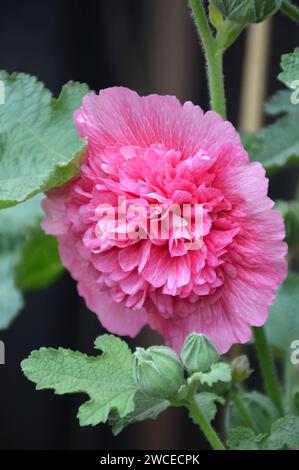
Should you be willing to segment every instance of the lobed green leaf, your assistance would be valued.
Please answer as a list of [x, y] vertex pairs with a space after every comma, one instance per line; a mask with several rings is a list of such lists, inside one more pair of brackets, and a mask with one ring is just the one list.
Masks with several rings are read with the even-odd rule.
[[122, 418], [135, 410], [134, 397], [137, 390], [133, 377], [133, 356], [126, 343], [113, 335], [104, 335], [97, 338], [95, 342], [95, 348], [104, 352], [100, 356], [92, 357], [79, 352], [61, 348], [57, 349], [45, 348], [32, 352], [29, 357], [22, 362], [21, 367], [27, 378], [35, 383], [37, 390], [53, 389], [56, 394], [85, 393], [91, 398], [80, 407], [78, 415], [81, 426], [94, 425], [106, 422], [112, 409]]
[[244, 427], [238, 427], [230, 430], [228, 440], [228, 445], [230, 449], [237, 450], [294, 450], [298, 449], [299, 443], [299, 417], [297, 416], [290, 415], [279, 419], [272, 425], [270, 434], [262, 434], [256, 435], [252, 429]]
[[232, 377], [231, 374], [231, 370], [230, 365], [224, 362], [217, 362], [219, 363], [212, 364], [210, 370], [207, 372], [195, 372], [188, 380], [191, 382], [196, 382], [203, 386], [206, 385], [210, 387], [219, 382], [223, 382], [226, 383], [231, 382]]
[[8, 207], [19, 203], [38, 193], [60, 185], [69, 180], [77, 174], [85, 149], [85, 143], [80, 140], [72, 120], [73, 112], [80, 106], [82, 98], [88, 91], [87, 85], [71, 82], [64, 86], [58, 99], [54, 99], [49, 91], [34, 77], [21, 73], [14, 73], [10, 75], [4, 71], [0, 71], [0, 80], [4, 83], [5, 97], [5, 103], [0, 105], [0, 208]]
[[283, 82], [287, 86], [292, 89], [298, 88], [299, 82], [299, 48], [297, 48], [291, 53], [282, 55], [281, 60], [281, 64], [282, 72], [278, 76], [279, 80]]

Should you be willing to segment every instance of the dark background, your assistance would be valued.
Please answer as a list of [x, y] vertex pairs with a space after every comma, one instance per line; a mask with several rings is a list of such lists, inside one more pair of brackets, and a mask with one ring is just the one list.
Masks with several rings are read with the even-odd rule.
[[[1, 2], [0, 27], [0, 67], [9, 71], [22, 71], [35, 75], [57, 94], [64, 83], [71, 79], [86, 82], [95, 90], [116, 85], [123, 85], [143, 93], [176, 94], [181, 100], [192, 100], [207, 110], [208, 100], [203, 59], [194, 29], [187, 10], [187, 0], [83, 0], [36, 0]], [[206, 444], [183, 410], [170, 409], [156, 421], [134, 425], [114, 439], [108, 427], [80, 428], [76, 418], [77, 407], [86, 398], [78, 396], [56, 396], [50, 391], [35, 392], [34, 387], [21, 373], [19, 364], [32, 350], [44, 346], [75, 348], [91, 354], [94, 338], [104, 332], [95, 316], [86, 310], [70, 277], [66, 274], [51, 288], [27, 295], [26, 307], [8, 330], [0, 333], [6, 347], [6, 366], [0, 366], [0, 449], [178, 449], [205, 448]], [[271, 53], [268, 69], [267, 96], [280, 87], [277, 78], [280, 55], [299, 45], [299, 28], [280, 14], [274, 18], [271, 37]], [[228, 117], [234, 124], [238, 124], [240, 88], [245, 35], [244, 33], [225, 56], [226, 87], [228, 103]], [[271, 195], [282, 197], [290, 195], [290, 174], [285, 173], [271, 183]], [[150, 332], [145, 330], [132, 344], [149, 344], [158, 339]]]

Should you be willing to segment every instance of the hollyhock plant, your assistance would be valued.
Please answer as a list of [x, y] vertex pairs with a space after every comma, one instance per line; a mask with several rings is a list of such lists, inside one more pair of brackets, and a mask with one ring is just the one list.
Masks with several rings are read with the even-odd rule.
[[[186, 337], [192, 332], [204, 333], [214, 342], [220, 353], [224, 353], [235, 343], [243, 343], [251, 339], [251, 325], [260, 326], [267, 320], [269, 306], [274, 302], [276, 289], [286, 276], [287, 268], [285, 258], [284, 227], [281, 214], [273, 208], [273, 202], [267, 197], [268, 181], [261, 163], [250, 163], [234, 127], [215, 112], [204, 113], [201, 108], [188, 101], [182, 105], [175, 97], [153, 95], [142, 97], [127, 88], [115, 87], [85, 96], [82, 105], [74, 114], [74, 120], [81, 137], [87, 139], [88, 146], [80, 174], [66, 186], [49, 192], [43, 206], [47, 216], [42, 226], [47, 233], [58, 237], [61, 259], [78, 284], [78, 290], [91, 310], [96, 313], [103, 326], [114, 334], [135, 336], [146, 323], [161, 333], [168, 344], [179, 352]], [[97, 237], [97, 209], [99, 205], [111, 204], [117, 210], [119, 196], [125, 197], [127, 206], [133, 204], [148, 208], [150, 204], [201, 204], [203, 208], [203, 242], [200, 248], [187, 250], [184, 238], [174, 238], [174, 229], [170, 227], [168, 239], [151, 234], [145, 223], [146, 238], [132, 238], [128, 230], [121, 239], [109, 236], [111, 228], [109, 224], [102, 228], [103, 236]]]
[[[281, 11], [299, 23], [299, 9], [288, 0], [233, 0], [188, 0], [205, 58], [211, 109], [207, 111], [189, 101], [181, 103], [175, 96], [143, 95], [124, 87], [111, 87], [94, 94], [85, 84], [69, 82], [56, 100], [33, 76], [0, 72], [0, 210], [0, 316], [0, 328], [8, 324], [22, 305], [21, 291], [47, 286], [61, 273], [63, 263], [77, 284], [78, 292], [109, 333], [96, 338], [94, 345], [101, 353], [92, 356], [68, 349], [39, 348], [21, 362], [23, 373], [41, 389], [53, 389], [57, 394], [84, 393], [90, 397], [79, 408], [78, 418], [82, 426], [108, 423], [116, 435], [130, 424], [147, 419], [155, 419], [168, 407], [185, 407], [214, 450], [283, 450], [299, 448], [299, 413], [298, 396], [299, 330], [298, 313], [299, 291], [299, 216], [298, 187], [286, 193], [287, 199], [272, 201], [268, 195], [268, 178], [293, 165], [299, 166], [298, 108], [299, 48], [282, 56], [279, 79], [286, 87], [267, 101], [264, 112], [273, 122], [259, 131], [262, 115], [261, 93], [267, 61], [266, 52], [270, 43], [268, 23], [250, 27], [245, 54], [245, 72], [254, 70], [259, 80], [247, 76], [242, 87], [241, 125], [242, 139], [232, 123], [227, 120], [222, 56], [248, 24], [260, 22]], [[160, 333], [166, 344], [144, 348], [139, 335], [134, 352], [118, 335], [136, 337], [145, 325]], [[287, 172], [280, 174], [280, 196], [297, 174], [290, 181]], [[4, 351], [0, 340], [0, 365], [4, 360]], [[214, 427], [213, 421], [221, 405], [222, 412]], [[257, 361], [250, 364], [254, 345]], [[39, 193], [43, 193], [43, 220]], [[277, 194], [276, 188], [271, 186], [271, 196]], [[221, 436], [216, 432], [221, 423]]]

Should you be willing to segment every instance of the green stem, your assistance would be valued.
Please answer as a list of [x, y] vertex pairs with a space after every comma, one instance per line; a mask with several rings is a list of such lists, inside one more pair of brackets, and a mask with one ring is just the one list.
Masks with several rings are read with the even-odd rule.
[[282, 416], [283, 414], [283, 408], [281, 396], [281, 392], [279, 386], [278, 379], [271, 351], [267, 341], [266, 335], [264, 329], [261, 327], [253, 327], [253, 332], [255, 341], [255, 345], [263, 378], [264, 380], [266, 391], [268, 395], [279, 411]]
[[294, 401], [292, 393], [293, 379], [293, 366], [290, 360], [289, 354], [288, 356], [287, 354], [285, 361], [284, 367], [285, 381], [285, 408], [286, 414], [294, 414]]
[[299, 8], [293, 4], [289, 1], [288, 0], [284, 0], [282, 4], [281, 10], [292, 19], [297, 22], [299, 22]]
[[194, 420], [199, 426], [207, 439], [214, 450], [226, 450], [223, 444], [217, 435], [215, 431], [205, 416], [197, 402], [194, 396], [188, 400], [186, 406]]
[[259, 430], [252, 416], [245, 405], [241, 396], [239, 390], [234, 390], [231, 396], [231, 397], [242, 418], [245, 425], [253, 429], [256, 434], [258, 434]]
[[223, 69], [223, 52], [217, 48], [217, 45], [209, 26], [206, 14], [204, 9], [202, 0], [190, 0], [190, 4], [193, 14], [198, 33], [202, 42], [207, 64], [207, 74], [208, 78], [211, 104], [211, 108], [225, 118], [226, 115]]

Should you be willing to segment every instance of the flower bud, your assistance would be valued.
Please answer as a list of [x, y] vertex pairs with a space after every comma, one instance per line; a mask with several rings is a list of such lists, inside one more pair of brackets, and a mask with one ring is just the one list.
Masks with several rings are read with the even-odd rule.
[[201, 334], [192, 333], [186, 338], [181, 354], [181, 358], [185, 368], [191, 374], [198, 372], [206, 372], [210, 369], [212, 364], [219, 362], [220, 358], [218, 353], [216, 349], [209, 339], [205, 335]]
[[152, 397], [163, 398], [170, 398], [175, 396], [184, 381], [183, 369], [179, 359], [173, 350], [164, 346], [152, 346], [146, 350], [142, 348], [137, 348], [134, 354], [134, 367], [133, 371], [135, 381], [141, 391]]
[[232, 378], [234, 382], [238, 382], [246, 380], [251, 374], [251, 371], [249, 361], [246, 355], [242, 355], [237, 357], [231, 362], [232, 376]]

